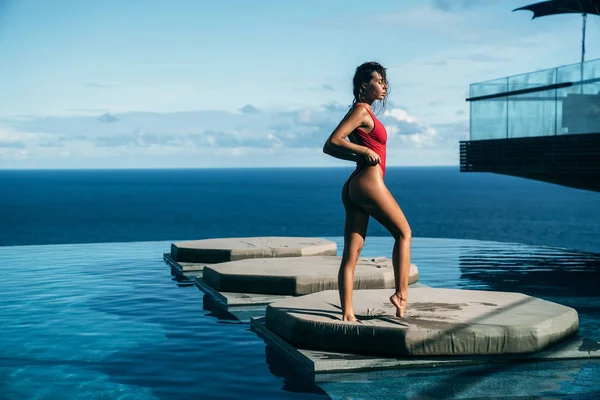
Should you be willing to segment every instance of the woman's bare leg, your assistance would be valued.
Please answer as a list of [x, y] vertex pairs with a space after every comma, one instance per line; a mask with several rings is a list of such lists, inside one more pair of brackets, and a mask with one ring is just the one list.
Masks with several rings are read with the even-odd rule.
[[405, 308], [408, 295], [408, 280], [410, 273], [410, 251], [412, 236], [409, 227], [407, 233], [401, 233], [395, 238], [395, 242], [393, 250], [392, 259], [394, 270], [396, 292], [391, 296], [390, 300], [397, 310], [395, 315], [399, 317], [404, 317]]
[[338, 283], [340, 300], [342, 311], [342, 321], [356, 321], [353, 308], [352, 296], [355, 268], [365, 241], [369, 215], [352, 201], [348, 194], [348, 181], [344, 186], [342, 192], [342, 200], [346, 211], [344, 234], [344, 248], [338, 276]]
[[391, 233], [395, 240], [392, 256], [395, 280], [395, 292], [390, 298], [391, 303], [396, 307], [396, 316], [404, 317], [408, 292], [408, 281], [410, 270], [410, 250], [412, 239], [412, 233], [406, 217], [383, 182], [380, 170], [370, 167], [366, 172], [357, 178], [350, 187], [350, 193], [352, 200], [371, 216], [379, 222]]

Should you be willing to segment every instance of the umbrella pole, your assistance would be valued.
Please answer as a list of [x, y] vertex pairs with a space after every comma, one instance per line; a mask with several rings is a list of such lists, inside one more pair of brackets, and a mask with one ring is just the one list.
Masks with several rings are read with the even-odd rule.
[[[580, 81], [583, 81], [584, 75], [585, 50], [586, 28], [587, 13], [583, 13], [582, 15], [583, 19], [582, 36], [582, 51], [581, 55], [580, 76]], [[581, 91], [582, 94], [583, 92], [583, 83], [580, 83]]]

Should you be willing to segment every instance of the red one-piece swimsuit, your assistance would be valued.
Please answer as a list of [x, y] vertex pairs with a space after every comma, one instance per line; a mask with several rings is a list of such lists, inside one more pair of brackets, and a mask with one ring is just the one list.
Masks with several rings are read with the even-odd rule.
[[[358, 139], [356, 144], [362, 145], [374, 151], [379, 156], [380, 160], [379, 165], [382, 170], [383, 176], [385, 176], [386, 164], [386, 154], [387, 132], [384, 126], [377, 119], [370, 109], [365, 106], [372, 118], [374, 123], [374, 127], [372, 131], [368, 133], [358, 128], [355, 129], [354, 134], [355, 138]], [[358, 156], [357, 161], [357, 170], [362, 169], [367, 163], [366, 159], [362, 156]]]

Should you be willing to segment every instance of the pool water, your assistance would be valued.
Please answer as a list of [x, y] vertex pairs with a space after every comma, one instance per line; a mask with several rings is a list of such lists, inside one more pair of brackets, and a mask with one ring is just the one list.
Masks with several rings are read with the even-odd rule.
[[[600, 398], [600, 361], [592, 360], [506, 365], [487, 367], [448, 368], [334, 375], [329, 381], [316, 383], [296, 371], [294, 366], [269, 347], [244, 323], [214, 311], [195, 286], [182, 285], [173, 278], [161, 255], [170, 249], [170, 241], [149, 242], [0, 247], [0, 288], [0, 399], [281, 399], [460, 398], [528, 396], [534, 398]], [[419, 266], [421, 283], [435, 287], [512, 291], [524, 293], [574, 307], [580, 314], [580, 336], [600, 341], [600, 292], [597, 288], [600, 274], [600, 255], [550, 248], [507, 243], [444, 239], [414, 238], [411, 261]], [[390, 238], [368, 237], [363, 256], [389, 256], [393, 244]], [[342, 238], [335, 237], [338, 249], [342, 250]]]

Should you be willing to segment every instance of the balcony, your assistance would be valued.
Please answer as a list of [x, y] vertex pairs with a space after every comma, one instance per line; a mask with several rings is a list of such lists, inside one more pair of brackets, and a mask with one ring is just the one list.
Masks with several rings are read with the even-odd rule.
[[589, 190], [600, 191], [600, 59], [473, 84], [470, 88], [470, 141], [460, 141], [460, 172], [489, 172], [529, 178]]

